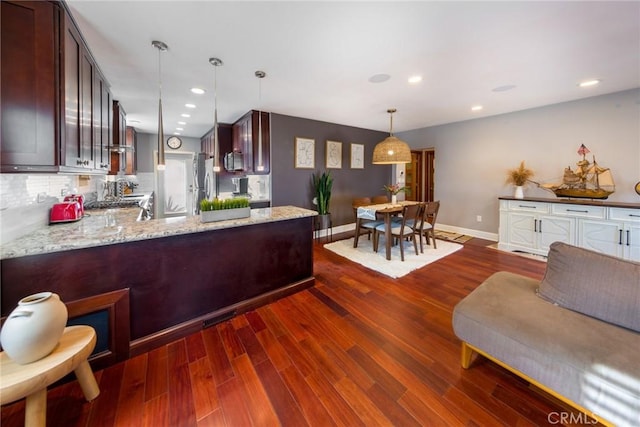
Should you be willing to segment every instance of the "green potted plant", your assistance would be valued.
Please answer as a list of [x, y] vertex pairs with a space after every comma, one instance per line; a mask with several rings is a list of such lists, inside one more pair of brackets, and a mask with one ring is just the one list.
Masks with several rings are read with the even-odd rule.
[[201, 222], [210, 222], [249, 217], [250, 213], [249, 198], [240, 197], [239, 198], [223, 199], [216, 198], [212, 200], [204, 199], [200, 202], [200, 216]]
[[333, 179], [328, 171], [321, 174], [312, 174], [312, 183], [315, 196], [314, 201], [317, 207], [318, 214], [317, 225], [317, 229], [327, 229], [330, 225], [330, 213], [329, 209]]
[[533, 171], [525, 166], [525, 162], [522, 160], [518, 168], [508, 170], [506, 182], [515, 186], [515, 193], [514, 197], [521, 199], [524, 197], [523, 191], [523, 187], [530, 179], [534, 175]]

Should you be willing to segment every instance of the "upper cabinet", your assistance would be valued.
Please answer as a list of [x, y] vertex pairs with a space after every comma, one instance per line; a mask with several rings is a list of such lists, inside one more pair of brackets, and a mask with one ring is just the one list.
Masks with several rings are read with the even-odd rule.
[[95, 168], [104, 171], [109, 171], [111, 166], [111, 159], [110, 152], [112, 144], [112, 99], [107, 82], [100, 73], [97, 73], [94, 83], [94, 120], [98, 121], [95, 126], [94, 147]]
[[137, 173], [137, 133], [133, 127], [126, 127], [126, 113], [118, 100], [113, 101], [112, 143], [111, 160], [111, 169], [109, 173], [113, 175], [120, 173], [128, 175], [133, 175]]
[[239, 152], [243, 153], [244, 163], [244, 172], [248, 174], [270, 174], [270, 116], [268, 112], [260, 112], [255, 110], [251, 110], [233, 124], [233, 151]]
[[56, 171], [59, 164], [59, 154], [55, 141], [59, 140], [56, 131], [56, 123], [59, 119], [57, 57], [59, 49], [57, 34], [60, 23], [60, 11], [56, 4], [48, 2], [14, 1], [1, 1], [0, 5], [1, 25], [1, 65], [0, 75], [1, 95], [0, 99], [1, 133], [1, 152], [2, 172], [39, 171], [43, 172]]
[[64, 42], [63, 46], [64, 66], [64, 127], [62, 148], [64, 153], [64, 165], [73, 168], [94, 169], [93, 146], [94, 131], [93, 110], [94, 99], [93, 86], [93, 79], [95, 66], [88, 51], [85, 47], [79, 32], [71, 20], [67, 18], [63, 20]]
[[106, 173], [109, 169], [108, 151], [111, 135], [110, 104], [111, 96], [108, 84], [100, 72], [75, 23], [62, 2], [1, 1], [1, 112], [2, 138], [1, 142], [2, 172], [53, 172]]
[[126, 157], [125, 164], [125, 175], [135, 175], [137, 172], [137, 131], [132, 127], [126, 127], [125, 135], [125, 140], [127, 148], [125, 152]]
[[[219, 123], [218, 128], [219, 150], [219, 163], [221, 167], [221, 171], [224, 171], [223, 164], [223, 159], [225, 154], [233, 150], [232, 131], [232, 125], [229, 124]], [[214, 135], [214, 131], [212, 127], [201, 139], [201, 151], [206, 154], [207, 158], [215, 158]]]

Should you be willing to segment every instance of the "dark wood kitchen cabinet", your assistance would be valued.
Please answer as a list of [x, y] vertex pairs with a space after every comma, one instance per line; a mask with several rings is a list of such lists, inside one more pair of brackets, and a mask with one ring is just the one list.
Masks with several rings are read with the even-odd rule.
[[250, 174], [270, 174], [270, 116], [268, 112], [251, 110], [233, 124], [233, 151], [242, 152], [244, 156], [244, 172]]
[[1, 1], [0, 5], [1, 27], [0, 109], [1, 123], [1, 152], [2, 172], [55, 172], [59, 163], [59, 154], [56, 143], [58, 139], [56, 125], [60, 118], [57, 89], [59, 85], [58, 63], [59, 39], [55, 36], [58, 32], [60, 21], [60, 11], [58, 5], [50, 2], [15, 1]]
[[98, 135], [103, 125], [102, 114], [105, 103], [97, 97], [98, 89], [109, 92], [109, 88], [63, 1], [1, 1], [1, 91], [0, 112], [2, 131], [2, 139], [0, 143], [1, 172], [40, 172], [105, 173], [109, 167], [100, 166], [97, 154]]
[[110, 152], [112, 144], [112, 98], [107, 81], [104, 78], [100, 73], [96, 73], [94, 83], [94, 118], [97, 122], [95, 128], [94, 145], [93, 149], [96, 169], [106, 172], [110, 171], [111, 163], [111, 157]]
[[125, 175], [135, 175], [137, 172], [137, 131], [132, 127], [126, 127], [125, 138], [127, 149], [125, 153]]
[[64, 120], [65, 124], [63, 138], [64, 165], [72, 168], [93, 169], [94, 165], [93, 151], [94, 123], [93, 111], [94, 95], [93, 90], [94, 64], [77, 28], [67, 16], [64, 22]]
[[[219, 149], [219, 155], [220, 157], [219, 162], [221, 169], [221, 173], [226, 173], [223, 166], [223, 159], [225, 154], [233, 150], [232, 131], [232, 124], [219, 123], [218, 127]], [[212, 127], [201, 139], [201, 151], [207, 155], [207, 158], [214, 158], [214, 131]]]
[[137, 163], [135, 160], [135, 150], [134, 143], [136, 142], [133, 133], [128, 138], [127, 131], [127, 114], [119, 101], [113, 101], [113, 125], [112, 129], [113, 149], [111, 152], [111, 169], [109, 172], [110, 175], [115, 175], [120, 172], [126, 175], [135, 175]]

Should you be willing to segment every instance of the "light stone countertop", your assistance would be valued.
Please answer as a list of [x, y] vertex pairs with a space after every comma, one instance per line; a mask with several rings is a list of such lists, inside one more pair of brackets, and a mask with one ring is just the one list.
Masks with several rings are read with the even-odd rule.
[[0, 251], [0, 259], [5, 259], [113, 244], [201, 232], [305, 217], [316, 216], [318, 212], [293, 206], [281, 206], [272, 208], [251, 209], [251, 217], [216, 222], [202, 223], [199, 216], [190, 216], [136, 221], [140, 208], [93, 209], [85, 212], [85, 217], [76, 222], [49, 225], [3, 245]]

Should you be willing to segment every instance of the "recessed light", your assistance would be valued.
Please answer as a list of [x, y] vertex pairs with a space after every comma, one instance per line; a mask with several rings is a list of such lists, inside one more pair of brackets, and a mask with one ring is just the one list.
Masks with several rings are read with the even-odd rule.
[[473, 111], [479, 111], [483, 109], [483, 106], [481, 105], [474, 105], [476, 106], [472, 106], [471, 109]]
[[177, 123], [181, 125], [185, 125], [188, 123], [184, 121], [178, 121]]
[[200, 95], [205, 93], [205, 90], [200, 88], [194, 87], [189, 90], [192, 92], [192, 93]]
[[422, 76], [418, 75], [415, 75], [408, 78], [408, 83], [413, 84], [414, 84], [418, 83], [422, 81]]
[[511, 90], [517, 87], [515, 86], [517, 85], [510, 84], [508, 85], [504, 85], [496, 87], [491, 90], [494, 92], [503, 92]]
[[175, 132], [172, 134], [177, 135], [181, 135], [181, 133], [179, 132]]
[[368, 80], [369, 82], [374, 83], [381, 83], [386, 81], [390, 79], [390, 75], [386, 74], [378, 74], [371, 76]]
[[190, 108], [193, 109], [197, 107], [195, 106], [197, 105], [188, 103], [186, 104], [185, 105], [186, 108]]
[[181, 127], [177, 127], [176, 130], [178, 131], [182, 131], [185, 129]]
[[602, 81], [598, 79], [591, 79], [593, 80], [589, 80], [581, 82], [577, 85], [580, 87], [589, 87], [597, 85]]
[[134, 124], [134, 123], [137, 124], [141, 123], [140, 120], [134, 119], [129, 119], [128, 121], [127, 119], [127, 123]]
[[191, 117], [191, 115], [186, 113], [182, 113], [184, 114], [181, 114], [181, 117], [187, 118]]

